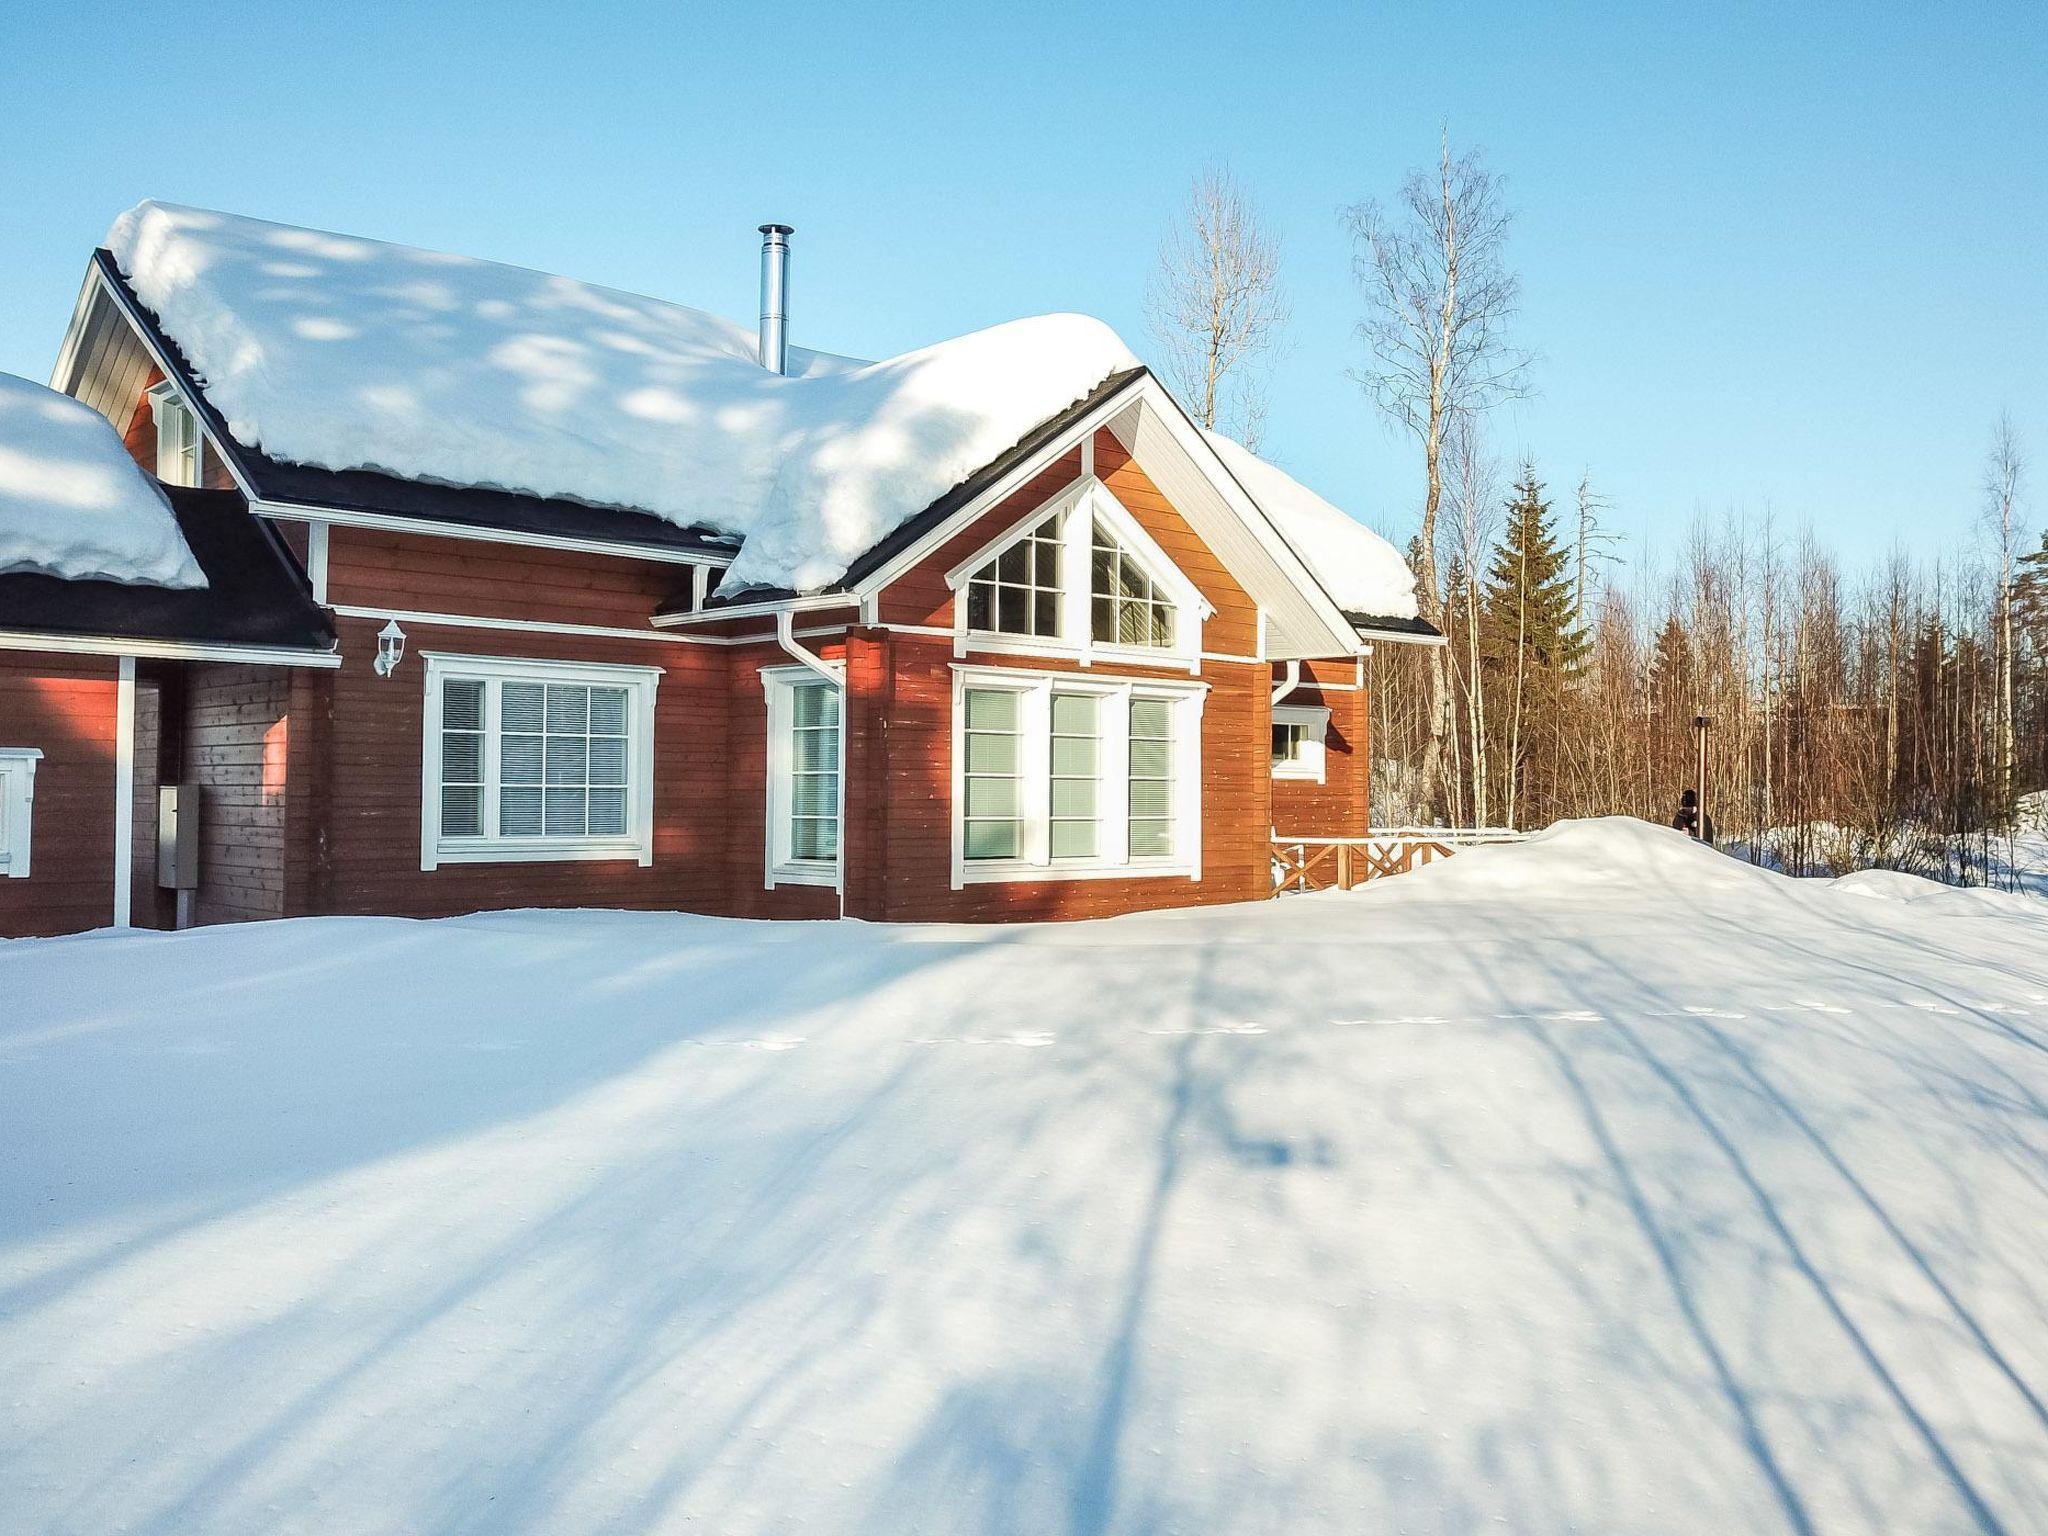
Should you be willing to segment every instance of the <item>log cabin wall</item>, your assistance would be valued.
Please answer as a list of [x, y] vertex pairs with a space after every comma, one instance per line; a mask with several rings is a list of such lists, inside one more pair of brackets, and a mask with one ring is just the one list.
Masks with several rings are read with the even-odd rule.
[[203, 924], [285, 917], [287, 799], [291, 791], [289, 774], [292, 674], [281, 667], [192, 662], [185, 675], [181, 779], [201, 786], [200, 883], [194, 897], [194, 921]]

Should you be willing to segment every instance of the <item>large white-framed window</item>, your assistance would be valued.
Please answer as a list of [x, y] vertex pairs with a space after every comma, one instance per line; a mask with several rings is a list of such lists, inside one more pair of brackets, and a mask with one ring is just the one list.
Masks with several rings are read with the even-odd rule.
[[1324, 782], [1326, 774], [1326, 740], [1331, 711], [1324, 706], [1276, 705], [1272, 711], [1272, 776], [1277, 780]]
[[1201, 721], [1207, 685], [955, 664], [953, 696], [953, 884], [1126, 876], [1201, 877]]
[[30, 873], [31, 834], [36, 766], [44, 754], [39, 748], [0, 747], [0, 878], [27, 878]]
[[156, 440], [156, 477], [167, 484], [194, 488], [203, 482], [203, 438], [195, 410], [167, 379], [152, 387], [149, 392]]
[[767, 706], [767, 846], [765, 884], [770, 888], [780, 884], [838, 885], [840, 877], [844, 755], [843, 688], [803, 665], [762, 669]]
[[654, 704], [661, 668], [467, 655], [425, 652], [421, 868], [453, 863], [628, 859], [652, 864]]
[[1199, 668], [1202, 625], [1214, 608], [1101, 480], [1087, 474], [950, 570], [946, 579], [954, 591], [956, 655], [971, 649], [1074, 656], [1086, 664], [1101, 659]]

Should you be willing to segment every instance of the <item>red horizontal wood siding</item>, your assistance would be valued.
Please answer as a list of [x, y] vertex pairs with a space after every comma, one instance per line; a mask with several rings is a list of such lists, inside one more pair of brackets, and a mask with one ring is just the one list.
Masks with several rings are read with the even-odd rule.
[[107, 926], [113, 917], [117, 661], [110, 658], [0, 652], [0, 746], [40, 748], [43, 754], [34, 778], [31, 873], [27, 879], [0, 877], [0, 937], [48, 936]]
[[[1276, 778], [1273, 783], [1274, 829], [1282, 836], [1317, 837], [1357, 837], [1370, 829], [1370, 695], [1360, 683], [1353, 662], [1304, 662], [1301, 683], [1281, 701], [1284, 706], [1327, 706], [1331, 712], [1325, 747], [1325, 773], [1323, 782]], [[1344, 685], [1323, 688], [1318, 683]]]

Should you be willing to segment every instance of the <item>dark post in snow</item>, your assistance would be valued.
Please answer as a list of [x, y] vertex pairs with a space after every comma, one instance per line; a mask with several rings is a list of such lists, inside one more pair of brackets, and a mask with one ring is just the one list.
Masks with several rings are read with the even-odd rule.
[[1711, 843], [1707, 788], [1707, 743], [1711, 717], [1701, 712], [1693, 720], [1696, 742], [1696, 780], [1698, 800], [1698, 836], [1702, 842]]

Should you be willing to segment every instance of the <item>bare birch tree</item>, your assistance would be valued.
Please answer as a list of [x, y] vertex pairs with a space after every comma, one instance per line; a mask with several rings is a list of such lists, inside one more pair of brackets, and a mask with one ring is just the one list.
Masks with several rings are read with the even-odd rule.
[[1279, 285], [1280, 248], [1249, 198], [1227, 171], [1212, 168], [1195, 180], [1185, 206], [1164, 239], [1146, 297], [1147, 320], [1169, 381], [1204, 428], [1227, 431], [1255, 448], [1265, 416], [1263, 381], [1252, 372], [1259, 360], [1273, 349], [1287, 321], [1287, 309]]
[[2015, 744], [2015, 657], [2013, 616], [2016, 562], [2019, 556], [2019, 502], [2026, 460], [2010, 414], [2002, 414], [1995, 425], [1985, 470], [1985, 519], [1996, 541], [1997, 583], [1993, 616], [1996, 681], [1994, 783], [2000, 815], [2009, 814], [2014, 798]]
[[1598, 563], [1616, 559], [1608, 547], [1619, 540], [1620, 535], [1601, 527], [1599, 517], [1610, 505], [1608, 498], [1593, 489], [1589, 468], [1583, 472], [1575, 493], [1577, 520], [1574, 559], [1574, 607], [1582, 625], [1588, 623], [1590, 616], [1591, 581]]
[[[1506, 265], [1505, 246], [1512, 219], [1500, 185], [1475, 151], [1454, 157], [1446, 132], [1435, 168], [1410, 173], [1392, 205], [1369, 201], [1353, 206], [1346, 215], [1354, 240], [1354, 269], [1367, 309], [1359, 331], [1372, 357], [1359, 379], [1388, 420], [1415, 438], [1423, 450], [1426, 481], [1416, 590], [1423, 618], [1442, 628], [1442, 591], [1435, 558], [1437, 521], [1442, 495], [1443, 451], [1454, 422], [1526, 393], [1529, 355], [1510, 346], [1506, 329], [1518, 305], [1519, 283]], [[1429, 663], [1428, 731], [1421, 768], [1422, 793], [1440, 801], [1444, 741], [1451, 724], [1446, 661], [1433, 649]]]

